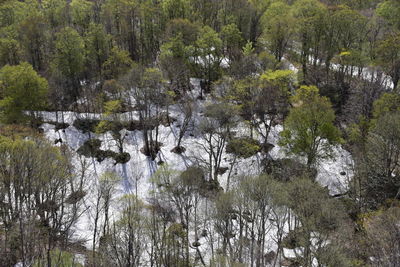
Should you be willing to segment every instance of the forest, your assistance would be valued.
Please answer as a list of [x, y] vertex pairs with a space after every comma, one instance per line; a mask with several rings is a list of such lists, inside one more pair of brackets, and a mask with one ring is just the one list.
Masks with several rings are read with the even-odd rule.
[[0, 267], [226, 267], [400, 267], [400, 0], [0, 0]]

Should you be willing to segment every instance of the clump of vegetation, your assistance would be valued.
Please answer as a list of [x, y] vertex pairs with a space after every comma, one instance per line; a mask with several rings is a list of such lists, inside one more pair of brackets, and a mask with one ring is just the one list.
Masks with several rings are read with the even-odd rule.
[[226, 146], [226, 151], [227, 153], [231, 153], [241, 158], [248, 158], [256, 154], [261, 151], [261, 143], [256, 140], [249, 137], [236, 137], [238, 138], [233, 138], [229, 140]]
[[115, 160], [115, 164], [123, 164], [129, 161], [130, 159], [130, 154], [126, 152], [123, 152], [119, 153], [109, 150], [104, 150], [100, 149], [101, 145], [101, 140], [97, 139], [90, 139], [86, 141], [85, 141], [83, 145], [77, 150], [77, 153], [86, 157], [94, 157], [99, 162], [101, 162], [107, 158], [112, 158]]
[[84, 133], [95, 132], [95, 130], [100, 121], [101, 120], [93, 119], [77, 119], [73, 122], [73, 126]]
[[55, 125], [55, 131], [64, 130], [70, 126], [68, 123], [64, 123], [56, 122]]

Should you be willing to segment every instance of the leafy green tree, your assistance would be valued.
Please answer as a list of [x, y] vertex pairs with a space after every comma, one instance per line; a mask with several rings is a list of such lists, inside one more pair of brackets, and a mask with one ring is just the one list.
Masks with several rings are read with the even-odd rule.
[[[197, 66], [200, 72], [200, 76], [205, 80], [205, 91], [209, 92], [213, 81], [217, 80], [220, 74], [220, 65], [222, 58], [222, 46], [223, 44], [217, 33], [211, 28], [205, 25], [201, 30], [198, 37], [196, 41], [196, 60]], [[201, 90], [200, 97], [204, 96], [203, 95], [203, 90]]]
[[180, 37], [185, 46], [187, 46], [194, 45], [199, 35], [200, 27], [198, 24], [193, 23], [187, 19], [172, 19], [168, 24], [165, 31], [165, 34], [168, 41], [172, 40], [172, 39]]
[[390, 27], [392, 27], [395, 29], [400, 29], [400, 19], [398, 15], [400, 11], [400, 5], [399, 1], [395, 0], [386, 0], [379, 3], [379, 4], [375, 11], [380, 17], [384, 18], [384, 19]]
[[110, 54], [106, 61], [104, 62], [103, 66], [105, 77], [108, 79], [117, 78], [122, 75], [126, 74], [133, 66], [133, 62], [129, 55], [129, 52], [125, 50], [120, 49], [117, 47], [113, 47], [110, 52]]
[[40, 12], [34, 9], [30, 15], [24, 18], [24, 20], [19, 23], [19, 27], [18, 31], [19, 35], [19, 42], [22, 49], [24, 53], [26, 60], [33, 66], [35, 70], [40, 71], [47, 69], [49, 63], [47, 59], [50, 41], [49, 28], [46, 22], [46, 17]]
[[385, 72], [391, 77], [393, 83], [393, 87], [396, 91], [400, 78], [400, 34], [396, 34], [394, 35], [390, 35], [388, 36], [378, 44], [377, 51], [377, 59], [378, 63], [382, 66]]
[[83, 0], [72, 0], [70, 4], [72, 22], [80, 31], [81, 32], [85, 31], [89, 26], [91, 20], [93, 7], [93, 3], [89, 1]]
[[57, 73], [58, 72], [60, 73], [64, 81], [66, 87], [68, 88], [70, 97], [75, 100], [79, 95], [80, 82], [84, 69], [85, 53], [84, 46], [84, 42], [82, 38], [76, 30], [70, 27], [65, 27], [56, 34], [55, 48], [56, 48], [54, 57], [53, 62], [53, 72]]
[[223, 26], [220, 33], [221, 40], [223, 41], [224, 52], [227, 57], [231, 60], [234, 60], [240, 57], [242, 45], [243, 45], [243, 40], [242, 35], [236, 24], [235, 25], [234, 23]]
[[100, 24], [91, 23], [89, 26], [84, 38], [85, 42], [87, 64], [92, 65], [90, 66], [95, 66], [96, 74], [89, 73], [90, 76], [99, 76], [96, 78], [102, 78], [102, 68], [104, 63], [107, 59], [109, 52], [110, 48], [109, 46], [110, 36], [105, 32], [104, 27]]
[[162, 69], [170, 81], [170, 88], [179, 96], [183, 95], [190, 87], [190, 69], [189, 58], [192, 49], [184, 44], [183, 39], [181, 34], [177, 34], [179, 36], [170, 38], [170, 41], [164, 43], [161, 47], [160, 61]]
[[340, 131], [334, 126], [335, 114], [328, 99], [319, 95], [318, 87], [312, 86], [301, 86], [296, 92], [295, 96], [292, 97], [292, 103], [293, 107], [290, 111], [288, 116], [285, 121], [279, 144], [287, 148], [290, 153], [306, 157], [306, 162], [309, 169], [316, 164], [318, 160], [332, 155], [332, 146], [341, 143]]
[[106, 0], [101, 6], [101, 22], [105, 27], [107, 33], [112, 35], [114, 40], [116, 41], [116, 45], [122, 49], [127, 50], [132, 58], [136, 60], [139, 59], [139, 37], [138, 35], [139, 19], [141, 13], [139, 1], [135, 0], [134, 1], [114, 0]]
[[67, 2], [66, 2], [62, 0], [44, 0], [42, 1], [43, 11], [44, 13], [51, 27], [51, 28], [56, 29], [56, 28], [65, 26], [69, 21], [70, 23], [70, 18], [68, 15]]
[[[324, 34], [324, 46], [322, 47], [325, 52], [325, 63], [326, 71], [329, 72], [330, 68], [330, 62], [334, 56], [342, 52], [348, 52], [351, 50], [361, 50], [361, 46], [367, 35], [365, 31], [367, 23], [367, 18], [362, 15], [358, 12], [346, 6], [340, 6], [335, 9], [331, 10], [326, 22], [326, 34]], [[346, 66], [342, 66], [338, 71], [342, 71], [342, 75], [343, 77]]]
[[395, 93], [384, 93], [381, 97], [374, 102], [373, 107], [373, 117], [377, 119], [384, 115], [388, 113], [392, 113], [398, 111], [400, 111], [400, 95], [399, 95]]
[[282, 58], [288, 47], [294, 32], [295, 25], [294, 24], [294, 19], [290, 10], [291, 7], [283, 1], [276, 1], [270, 5], [266, 11], [263, 16], [263, 26], [264, 28], [263, 35], [267, 42], [269, 49], [275, 56], [276, 60], [281, 61]]
[[14, 123], [23, 121], [25, 118], [24, 111], [30, 111], [33, 116], [35, 111], [45, 107], [48, 88], [48, 84], [45, 78], [39, 76], [29, 63], [24, 62], [19, 65], [13, 66], [6, 65], [0, 70], [1, 94], [0, 106], [1, 110], [1, 120], [6, 123]]
[[165, 0], [161, 2], [161, 7], [164, 14], [167, 20], [170, 20], [178, 18], [187, 18], [190, 10], [190, 1], [188, 0]]
[[12, 65], [17, 65], [21, 57], [21, 48], [19, 43], [17, 40], [8, 38], [0, 38], [0, 65], [3, 66], [7, 64]]
[[299, 0], [294, 3], [292, 10], [295, 21], [295, 27], [297, 38], [301, 45], [300, 52], [300, 61], [302, 65], [303, 79], [307, 79], [307, 74], [308, 66], [310, 55], [314, 56], [314, 60], [317, 60], [319, 48], [321, 44], [324, 33], [324, 29], [325, 19], [327, 16], [327, 9], [324, 4], [317, 0]]
[[398, 167], [400, 163], [400, 112], [397, 111], [383, 113], [378, 119], [375, 125], [369, 133], [366, 145], [366, 151], [358, 174], [363, 178], [361, 181], [361, 204], [369, 208], [377, 208], [387, 200], [397, 198], [400, 194], [400, 177], [397, 172]]

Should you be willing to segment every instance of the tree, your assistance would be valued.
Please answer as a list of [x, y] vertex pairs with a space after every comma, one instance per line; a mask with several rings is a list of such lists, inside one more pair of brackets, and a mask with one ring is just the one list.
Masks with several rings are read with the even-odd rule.
[[400, 111], [400, 96], [396, 93], [383, 93], [380, 98], [373, 102], [373, 115], [375, 119], [379, 119], [382, 116], [388, 113], [392, 113], [398, 111]]
[[48, 266], [52, 266], [52, 250], [56, 248], [64, 249], [74, 225], [79, 217], [80, 202], [85, 195], [82, 187], [72, 174], [69, 159], [59, 148], [53, 146], [48, 142], [40, 138], [32, 137], [28, 140], [19, 138], [13, 140], [2, 136], [0, 140], [0, 190], [1, 194], [0, 201], [8, 204], [1, 206], [0, 218], [1, 222], [0, 228], [5, 241], [1, 245], [1, 250], [7, 253], [2, 258], [4, 265], [12, 266], [19, 262], [24, 266], [28, 266], [35, 260], [45, 260]]
[[199, 158], [208, 170], [208, 175], [209, 181], [214, 181], [218, 184], [218, 176], [222, 159], [223, 152], [227, 141], [231, 135], [231, 130], [237, 122], [236, 113], [237, 115], [237, 108], [231, 104], [225, 103], [220, 103], [216, 104], [212, 104], [206, 107], [205, 114], [205, 118], [200, 122], [199, 127], [201, 133], [201, 137], [203, 141], [200, 145], [203, 151], [206, 152], [206, 156]]
[[76, 30], [70, 27], [65, 27], [56, 34], [56, 39], [55, 46], [56, 50], [52, 64], [53, 64], [53, 72], [59, 72], [62, 77], [62, 82], [68, 91], [66, 92], [72, 100], [76, 100], [79, 95], [79, 89], [81, 85], [80, 83], [84, 69], [84, 62], [85, 58], [84, 43], [82, 38]]
[[144, 254], [147, 248], [148, 237], [147, 228], [147, 224], [149, 219], [147, 215], [144, 203], [134, 195], [126, 195], [118, 200], [122, 207], [121, 215], [118, 220], [114, 221], [110, 228], [110, 233], [103, 243], [99, 251], [105, 264], [109, 263], [113, 266], [140, 266], [144, 264]]
[[240, 57], [242, 45], [243, 45], [243, 41], [242, 34], [238, 28], [237, 25], [232, 23], [227, 25], [223, 26], [220, 33], [221, 39], [223, 41], [224, 53], [231, 62], [239, 57]]
[[190, 69], [189, 58], [192, 50], [190, 46], [185, 46], [181, 32], [175, 37], [171, 37], [169, 41], [165, 43], [161, 46], [161, 50], [160, 59], [161, 67], [163, 71], [169, 79], [170, 83], [169, 87], [176, 93], [178, 97], [183, 95], [187, 92], [190, 87]]
[[110, 52], [110, 54], [106, 61], [103, 64], [103, 68], [105, 76], [108, 79], [113, 79], [118, 78], [122, 75], [126, 74], [133, 66], [134, 64], [132, 60], [129, 55], [128, 51], [120, 49], [117, 47], [113, 47]]
[[188, 0], [164, 0], [166, 1], [162, 1], [161, 6], [163, 12], [165, 17], [166, 17], [167, 21], [179, 18], [185, 18], [187, 17], [189, 12], [190, 12], [190, 1]]
[[393, 89], [396, 90], [400, 79], [400, 34], [396, 34], [394, 35], [390, 35], [380, 42], [379, 43], [377, 49], [378, 63], [381, 64], [385, 72], [391, 77], [393, 84]]
[[361, 180], [362, 200], [361, 204], [371, 208], [376, 208], [383, 204], [386, 200], [396, 198], [400, 196], [400, 178], [397, 172], [400, 162], [400, 111], [385, 112], [378, 118], [375, 125], [370, 132], [367, 139], [366, 148], [359, 175], [365, 178]]
[[381, 17], [384, 18], [388, 25], [389, 26], [394, 28], [395, 29], [400, 29], [400, 21], [398, 16], [397, 15], [399, 11], [400, 13], [400, 5], [399, 1], [393, 0], [386, 0], [379, 3], [379, 4], [376, 9], [376, 13]]
[[180, 126], [179, 131], [177, 143], [176, 147], [172, 150], [176, 153], [181, 153], [185, 151], [185, 148], [181, 145], [183, 138], [185, 134], [188, 130], [192, 121], [194, 120], [193, 115], [194, 108], [194, 104], [193, 101], [186, 98], [185, 98], [178, 104], [180, 110], [184, 116]]
[[45, 107], [48, 88], [48, 84], [45, 78], [39, 76], [29, 63], [24, 62], [19, 65], [13, 66], [6, 65], [0, 70], [1, 94], [0, 106], [1, 110], [1, 120], [6, 123], [15, 123], [24, 121], [26, 118], [24, 111], [29, 111], [31, 115], [34, 115], [34, 111], [40, 110]]
[[[198, 37], [196, 41], [196, 53], [195, 51], [196, 58], [195, 62], [200, 72], [200, 76], [204, 81], [205, 85], [204, 88], [206, 92], [210, 92], [211, 84], [212, 82], [218, 79], [220, 70], [220, 65], [222, 58], [222, 41], [214, 30], [208, 26], [204, 26], [201, 30]], [[201, 99], [203, 96], [203, 87], [200, 93]]]
[[318, 60], [318, 55], [319, 47], [321, 43], [324, 30], [324, 20], [327, 16], [327, 9], [325, 5], [319, 1], [315, 0], [299, 0], [294, 3], [292, 10], [295, 20], [297, 40], [299, 40], [301, 46], [300, 51], [300, 61], [302, 65], [303, 79], [307, 79], [307, 75], [308, 65], [310, 53], [314, 56], [314, 61]]
[[32, 65], [34, 69], [38, 71], [42, 71], [48, 68], [47, 55], [46, 53], [49, 49], [49, 29], [46, 23], [46, 19], [44, 15], [37, 10], [33, 10], [29, 16], [25, 17], [23, 21], [19, 25], [19, 44], [23, 49], [25, 56], [26, 60]]
[[92, 2], [84, 0], [72, 0], [70, 4], [72, 22], [79, 31], [82, 32], [88, 29], [91, 20], [92, 14], [93, 6]]
[[[162, 109], [168, 104], [164, 80], [162, 76], [162, 72], [156, 68], [145, 68], [138, 66], [132, 69], [122, 78], [122, 82], [126, 88], [132, 88], [132, 96], [135, 100], [138, 111], [140, 126], [143, 131], [144, 146], [141, 151], [147, 156], [151, 157], [154, 161], [160, 149], [160, 143], [158, 142], [159, 136], [159, 125], [163, 116], [162, 113]], [[164, 114], [167, 119], [169, 119], [168, 114]]]
[[283, 1], [278, 1], [271, 4], [266, 11], [263, 16], [263, 26], [264, 28], [263, 35], [267, 42], [269, 50], [273, 53], [276, 59], [280, 62], [289, 45], [294, 31], [294, 20], [292, 14], [290, 10], [290, 6]]
[[115, 41], [117, 46], [124, 50], [127, 50], [132, 59], [136, 60], [140, 58], [139, 51], [139, 38], [138, 33], [139, 29], [140, 5], [139, 1], [106, 0], [99, 8], [101, 11], [99, 22], [101, 17], [101, 22], [105, 27], [107, 33], [112, 35]]
[[381, 266], [397, 266], [400, 262], [399, 254], [400, 252], [399, 240], [400, 236], [400, 228], [398, 222], [400, 218], [400, 208], [397, 203], [393, 203], [396, 205], [389, 208], [382, 208], [375, 212], [371, 212], [364, 215], [363, 225], [366, 233], [366, 245], [369, 255], [374, 255], [369, 258], [371, 261], [370, 265]]
[[96, 133], [105, 134], [110, 131], [111, 136], [116, 145], [118, 149], [118, 154], [113, 158], [116, 160], [116, 164], [119, 163], [127, 163], [130, 159], [130, 154], [124, 151], [124, 144], [127, 134], [123, 124], [120, 117], [122, 109], [121, 100], [111, 100], [104, 103], [104, 114], [103, 112], [104, 117], [95, 128]]
[[21, 50], [20, 45], [17, 40], [8, 38], [0, 38], [0, 65], [3, 66], [7, 64], [11, 65], [15, 65], [18, 64], [21, 57]]
[[[290, 249], [294, 249], [296, 260], [302, 266], [312, 267], [314, 262], [316, 262], [321, 265], [328, 266], [351, 266], [346, 254], [345, 238], [350, 234], [348, 226], [348, 219], [343, 206], [337, 199], [330, 198], [326, 190], [317, 183], [307, 178], [296, 179], [287, 186], [286, 200], [286, 204], [293, 212], [294, 222], [289, 223], [289, 232], [284, 239], [283, 246]], [[299, 252], [295, 249], [299, 247], [303, 247]]]
[[281, 137], [279, 144], [287, 148], [290, 153], [306, 157], [306, 162], [309, 169], [316, 164], [319, 159], [331, 156], [332, 150], [332, 145], [336, 145], [341, 143], [340, 132], [334, 125], [335, 115], [330, 103], [326, 97], [319, 96], [318, 89], [314, 86], [302, 86], [296, 91], [296, 95], [291, 98], [293, 107], [290, 111], [288, 116], [285, 121], [284, 126], [284, 130], [280, 133]]
[[[347, 6], [338, 6], [338, 7], [329, 11], [333, 13], [328, 18], [326, 22], [326, 32], [324, 35], [324, 44], [323, 48], [325, 53], [325, 67], [328, 74], [331, 68], [330, 64], [333, 57], [341, 52], [346, 54], [346, 52], [355, 54], [355, 50], [361, 50], [361, 45], [367, 34], [362, 30], [366, 28], [367, 19], [357, 11], [353, 10]], [[338, 69], [342, 71], [347, 67], [343, 65]]]
[[102, 67], [106, 60], [107, 60], [110, 48], [109, 46], [110, 36], [106, 34], [103, 25], [99, 24], [90, 23], [88, 30], [85, 35], [86, 59], [88, 64], [95, 66], [96, 74], [90, 73], [89, 72], [89, 76], [97, 78], [102, 78]]

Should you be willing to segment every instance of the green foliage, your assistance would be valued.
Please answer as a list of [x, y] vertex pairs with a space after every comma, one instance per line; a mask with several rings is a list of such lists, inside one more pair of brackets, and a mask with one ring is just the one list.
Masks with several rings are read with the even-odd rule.
[[396, 90], [400, 77], [400, 34], [389, 35], [383, 40], [378, 43], [377, 52], [377, 62], [382, 65], [387, 74], [391, 77], [394, 85], [394, 89]]
[[97, 67], [97, 71], [100, 72], [103, 65], [107, 58], [109, 51], [109, 46], [110, 36], [106, 34], [103, 26], [99, 24], [90, 23], [88, 30], [84, 38], [85, 42], [86, 52], [87, 58], [87, 62]]
[[226, 52], [230, 59], [234, 59], [235, 56], [239, 53], [243, 43], [242, 33], [241, 33], [236, 24], [232, 23], [232, 24], [225, 25], [221, 30], [220, 35], [224, 47], [227, 51]]
[[397, 167], [400, 162], [400, 111], [394, 111], [381, 114], [369, 133], [366, 144], [366, 151], [363, 158], [359, 175], [363, 175], [362, 183], [363, 195], [365, 199], [364, 202], [370, 207], [375, 208], [382, 204], [388, 199], [395, 198], [400, 187], [400, 177], [397, 173]]
[[86, 29], [89, 26], [92, 15], [92, 13], [93, 3], [89, 1], [83, 0], [72, 0], [70, 5], [71, 11], [72, 22], [76, 25], [82, 29]]
[[16, 64], [18, 63], [21, 56], [21, 50], [20, 45], [17, 40], [8, 38], [0, 38], [0, 65], [12, 64]]
[[235, 123], [236, 118], [235, 117], [237, 114], [237, 107], [231, 104], [225, 103], [220, 103], [216, 104], [211, 104], [207, 106], [205, 111], [204, 114], [206, 117], [214, 119], [218, 122], [220, 126], [228, 126], [228, 127]]
[[188, 15], [190, 7], [190, 1], [188, 0], [163, 0], [161, 3], [161, 7], [165, 17], [170, 20], [178, 18], [186, 18]]
[[396, 111], [400, 111], [400, 95], [399, 95], [395, 93], [384, 93], [381, 97], [374, 102], [373, 107], [373, 115], [376, 120], [387, 113], [391, 113]]
[[292, 8], [283, 1], [275, 1], [270, 5], [266, 11], [263, 16], [264, 32], [264, 37], [266, 40], [270, 51], [274, 54], [276, 59], [279, 61], [281, 60], [287, 48], [290, 39], [293, 32], [295, 28], [295, 21], [290, 10]]
[[134, 64], [130, 56], [128, 51], [120, 49], [117, 47], [113, 47], [110, 52], [110, 54], [108, 58], [104, 63], [103, 65], [104, 73], [108, 79], [115, 78], [117, 78], [122, 75], [127, 73], [134, 65]]
[[284, 91], [289, 92], [289, 86], [293, 86], [295, 81], [295, 76], [292, 70], [280, 70], [272, 71], [268, 70], [261, 75], [260, 78], [261, 83], [268, 83], [273, 86], [275, 86], [279, 88], [284, 92]]
[[44, 13], [47, 18], [48, 19], [51, 26], [55, 28], [56, 27], [60, 27], [66, 24], [66, 12], [67, 4], [65, 1], [61, 0], [42, 0], [42, 4], [44, 8]]
[[65, 78], [69, 80], [73, 90], [72, 93], [73, 97], [77, 97], [78, 94], [77, 89], [80, 85], [79, 80], [84, 69], [85, 52], [84, 47], [84, 42], [82, 38], [76, 30], [70, 27], [65, 27], [56, 34], [56, 40], [55, 44], [56, 50], [54, 57], [53, 64], [53, 72], [59, 71]]
[[387, 23], [391, 26], [396, 27], [394, 28], [400, 29], [400, 19], [398, 15], [400, 12], [400, 5], [399, 1], [393, 0], [386, 0], [381, 2], [378, 6], [376, 10], [376, 12], [380, 17], [384, 18]]
[[244, 57], [245, 56], [250, 56], [255, 50], [253, 46], [252, 42], [248, 41], [243, 47], [242, 49]]
[[48, 84], [45, 78], [40, 77], [32, 67], [32, 66], [25, 62], [19, 65], [13, 66], [5, 65], [0, 71], [1, 101], [0, 99], [1, 116], [1, 120], [6, 123], [22, 122], [25, 118], [23, 111], [34, 111], [42, 109], [45, 107], [48, 88]]
[[258, 141], [248, 137], [241, 137], [237, 138], [232, 138], [228, 143], [226, 147], [226, 152], [234, 154], [236, 156], [243, 158], [248, 158], [256, 154], [261, 151], [261, 145]]
[[281, 133], [280, 145], [286, 147], [290, 153], [307, 157], [307, 164], [309, 167], [315, 164], [319, 158], [323, 158], [331, 156], [331, 152], [332, 145], [340, 144], [342, 141], [339, 130], [334, 125], [335, 115], [332, 109], [331, 104], [327, 98], [319, 96], [318, 88], [313, 86], [302, 86], [297, 90], [295, 95], [292, 97], [293, 107], [285, 121], [284, 125], [284, 129]]

